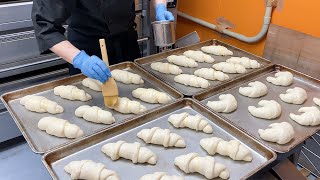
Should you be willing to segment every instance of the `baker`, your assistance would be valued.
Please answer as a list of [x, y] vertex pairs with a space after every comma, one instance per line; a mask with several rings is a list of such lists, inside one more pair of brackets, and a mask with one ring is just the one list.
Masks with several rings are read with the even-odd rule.
[[[108, 68], [101, 59], [101, 53], [99, 43], [99, 39], [103, 38], [106, 39], [109, 60], [110, 64], [115, 64], [124, 61], [132, 61], [141, 56], [137, 40], [137, 36], [135, 20], [135, 4], [134, 0], [33, 0], [32, 17], [36, 37], [41, 54], [50, 50], [70, 63], [69, 66], [69, 71], [71, 75], [76, 74], [81, 72], [88, 77], [104, 82], [108, 80], [111, 75]], [[166, 0], [154, 0], [153, 4], [155, 5], [156, 17], [156, 21], [170, 20], [174, 20], [174, 16], [166, 9]], [[62, 24], [68, 20], [67, 38], [64, 36], [65, 30]]]

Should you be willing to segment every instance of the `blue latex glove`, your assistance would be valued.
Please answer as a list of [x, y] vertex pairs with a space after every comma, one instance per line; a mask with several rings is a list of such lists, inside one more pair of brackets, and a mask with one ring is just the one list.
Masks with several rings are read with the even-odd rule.
[[156, 9], [156, 20], [159, 21], [163, 21], [167, 20], [172, 21], [174, 20], [174, 17], [172, 13], [168, 11], [167, 10], [166, 6], [162, 3], [158, 3], [160, 4], [157, 4]]
[[77, 55], [73, 60], [73, 66], [81, 70], [82, 73], [88, 77], [98, 80], [103, 83], [104, 83], [108, 80], [111, 75], [110, 71], [106, 65], [99, 57], [95, 56], [91, 56], [91, 57], [84, 51], [80, 51]]

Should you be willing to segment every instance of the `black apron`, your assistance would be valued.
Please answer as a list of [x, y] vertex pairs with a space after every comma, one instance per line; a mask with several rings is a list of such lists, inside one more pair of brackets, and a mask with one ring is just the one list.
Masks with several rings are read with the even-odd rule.
[[[135, 15], [134, 11], [134, 7], [132, 7], [133, 1], [110, 0], [102, 4], [102, 8], [105, 9], [104, 13], [101, 15], [105, 17], [106, 23], [106, 27], [109, 33], [107, 33], [103, 36], [88, 36], [87, 33], [83, 33], [85, 28], [82, 22], [80, 28], [76, 22], [84, 18], [81, 13], [73, 13], [73, 14], [70, 20], [71, 22], [68, 28], [68, 40], [79, 49], [85, 51], [89, 56], [95, 55], [101, 58], [101, 52], [99, 42], [99, 38], [104, 38], [106, 41], [109, 61], [110, 65], [116, 64], [127, 61], [132, 61], [137, 58], [141, 57], [139, 46], [137, 41], [138, 37], [135, 27], [136, 25], [133, 20]], [[81, 72], [80, 70], [73, 67], [73, 65], [69, 65], [70, 76]], [[90, 27], [88, 27], [88, 34], [90, 34]]]

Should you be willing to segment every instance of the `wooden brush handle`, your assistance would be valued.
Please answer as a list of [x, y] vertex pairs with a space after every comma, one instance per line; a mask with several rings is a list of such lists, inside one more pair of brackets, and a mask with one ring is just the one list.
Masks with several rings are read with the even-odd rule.
[[103, 61], [105, 62], [108, 67], [109, 65], [108, 56], [107, 51], [105, 39], [99, 39], [100, 47], [101, 52]]

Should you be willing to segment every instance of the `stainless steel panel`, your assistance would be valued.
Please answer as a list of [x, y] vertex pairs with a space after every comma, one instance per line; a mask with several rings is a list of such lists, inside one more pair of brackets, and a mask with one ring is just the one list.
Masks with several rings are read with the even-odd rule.
[[0, 5], [0, 31], [4, 31], [28, 27], [32, 27], [31, 14], [32, 5], [32, 1], [30, 2], [12, 3], [4, 4]]
[[[284, 153], [288, 152], [303, 142], [308, 138], [320, 130], [320, 125], [316, 126], [303, 126], [290, 119], [289, 113], [301, 114], [297, 112], [299, 108], [307, 106], [315, 106], [312, 98], [320, 94], [320, 81], [304, 74], [280, 65], [271, 65], [250, 75], [216, 88], [207, 91], [194, 96], [195, 99], [201, 101], [202, 104], [206, 105], [208, 101], [217, 100], [220, 94], [230, 94], [234, 95], [238, 102], [238, 106], [237, 110], [229, 114], [223, 113], [218, 113], [227, 120], [251, 135], [276, 151], [280, 153]], [[287, 122], [291, 124], [296, 132], [293, 140], [286, 144], [282, 145], [275, 143], [265, 141], [260, 138], [258, 133], [258, 129], [266, 129], [271, 123]], [[248, 111], [248, 106], [252, 105], [257, 106], [260, 100], [276, 100], [282, 107], [282, 113], [278, 118], [271, 120], [257, 118], [251, 115]], [[285, 94], [286, 90], [295, 87], [300, 87], [306, 90], [308, 94], [308, 100], [301, 105], [288, 104], [282, 101], [279, 97], [280, 92]], [[262, 97], [256, 98], [251, 98], [243, 96], [239, 94], [239, 87], [247, 86], [248, 82], [259, 81], [265, 84], [268, 88], [268, 94]], [[294, 76], [293, 84], [287, 87], [279, 86], [274, 85], [266, 81], [266, 77], [270, 76], [274, 76], [275, 73], [280, 71], [290, 71]]]
[[32, 152], [28, 145], [23, 139], [18, 142], [14, 141], [11, 145], [4, 146], [1, 143], [0, 154], [0, 171], [1, 177], [0, 179], [5, 180], [19, 180], [23, 179], [28, 180], [47, 180], [51, 179], [49, 174], [41, 162], [41, 156]]
[[22, 135], [18, 128], [11, 116], [9, 112], [5, 111], [5, 112], [0, 113], [0, 143]]
[[[120, 125], [94, 135], [85, 139], [46, 154], [43, 159], [46, 166], [54, 179], [67, 179], [71, 176], [64, 171], [64, 166], [72, 161], [90, 159], [94, 161], [104, 163], [108, 168], [117, 172], [121, 179], [137, 179], [146, 174], [160, 171], [167, 172], [168, 174], [185, 176], [185, 180], [198, 179], [204, 179], [203, 176], [195, 173], [191, 174], [185, 174], [178, 168], [174, 164], [174, 157], [192, 152], [198, 153], [202, 156], [209, 155], [199, 146], [199, 141], [204, 138], [215, 136], [228, 140], [235, 139], [239, 141], [251, 150], [253, 158], [253, 162], [234, 161], [228, 157], [219, 155], [214, 155], [215, 160], [220, 163], [226, 165], [230, 172], [230, 180], [235, 179], [246, 179], [276, 159], [276, 154], [247, 135], [236, 129], [232, 126], [210, 112], [191, 99], [183, 99], [159, 109], [129, 121], [124, 122]], [[157, 165], [134, 164], [128, 160], [122, 158], [116, 161], [112, 161], [108, 156], [101, 152], [101, 147], [107, 143], [119, 141], [120, 139], [130, 143], [135, 142], [139, 142], [156, 153], [158, 157]], [[172, 132], [177, 133], [186, 139], [187, 148], [166, 148], [161, 146], [143, 143], [145, 142], [135, 136], [142, 129], [155, 127], [155, 126], [168, 129]], [[213, 128], [213, 134], [207, 134], [203, 132], [198, 132], [187, 128], [181, 129], [174, 128], [167, 120], [170, 114], [186, 112], [192, 115], [199, 114], [208, 121]]]
[[[73, 140], [64, 138], [60, 138], [46, 134], [45, 132], [38, 129], [37, 124], [40, 119], [47, 116], [54, 116], [47, 113], [41, 113], [43, 114], [27, 111], [19, 102], [19, 98], [20, 98], [26, 95], [33, 94], [44, 96], [54, 101], [63, 106], [65, 110], [62, 114], [54, 115], [56, 117], [68, 120], [72, 123], [78, 125], [83, 130], [85, 135], [89, 135], [100, 130], [111, 127], [122, 121], [135, 117], [137, 115], [131, 114], [122, 114], [113, 110], [108, 109], [116, 119], [116, 123], [111, 125], [97, 124], [89, 122], [75, 116], [74, 113], [76, 108], [82, 105], [105, 107], [101, 92], [97, 92], [83, 86], [80, 82], [86, 77], [82, 75], [78, 75], [70, 77], [61, 80], [49, 82], [47, 83], [16, 91], [3, 95], [3, 102], [8, 110], [14, 118], [16, 123], [31, 147], [36, 153], [43, 153], [54, 148], [64, 145]], [[138, 66], [131, 62], [127, 62], [111, 66], [110, 67], [111, 70], [116, 69], [124, 69], [136, 73], [143, 77], [145, 83], [140, 85], [128, 85], [121, 83], [117, 83], [120, 92], [118, 93], [123, 97], [127, 97], [132, 100], [140, 101], [142, 105], [146, 106], [148, 110], [160, 107], [162, 104], [149, 104], [136, 99], [131, 94], [133, 90], [140, 87], [153, 88], [163, 92], [165, 92], [171, 96], [173, 101], [176, 99], [182, 98], [182, 95], [153, 76], [148, 73]], [[87, 102], [75, 101], [70, 101], [54, 95], [53, 88], [60, 85], [67, 85], [72, 84], [77, 86], [92, 95], [93, 99]]]

